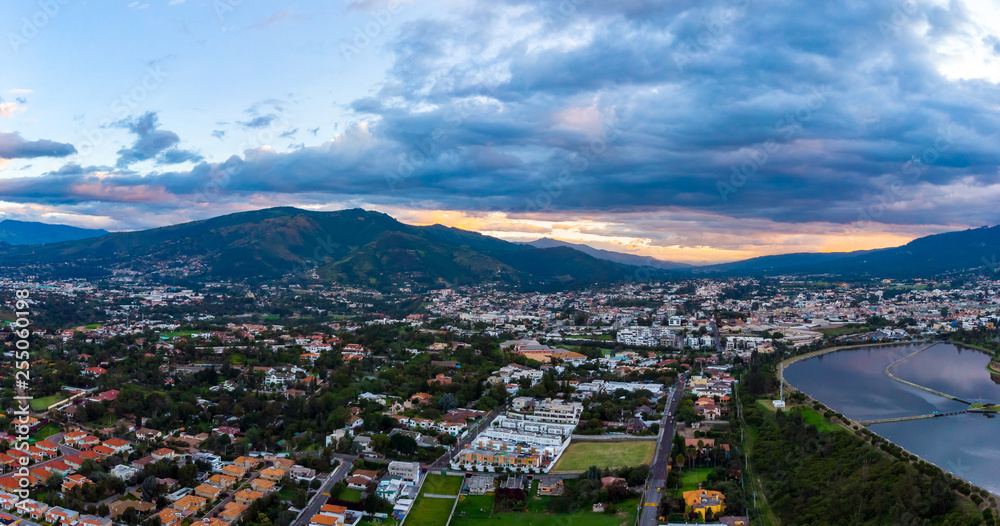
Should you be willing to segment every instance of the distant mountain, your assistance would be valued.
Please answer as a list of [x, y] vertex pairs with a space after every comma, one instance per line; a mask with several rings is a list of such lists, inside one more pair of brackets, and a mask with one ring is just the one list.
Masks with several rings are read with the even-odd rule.
[[64, 272], [107, 272], [124, 269], [192, 278], [233, 279], [275, 279], [290, 274], [303, 274], [314, 269], [319, 279], [380, 287], [406, 282], [430, 286], [444, 286], [493, 282], [519, 284], [568, 286], [623, 279], [635, 273], [633, 267], [602, 260], [566, 247], [540, 249], [443, 226], [418, 227], [406, 225], [385, 214], [358, 209], [329, 212], [314, 212], [285, 207], [240, 213], [144, 231], [115, 233], [96, 238], [44, 245], [0, 247], [0, 260], [47, 266], [62, 276]]
[[984, 271], [995, 273], [1000, 269], [1000, 225], [939, 234], [919, 238], [899, 247], [841, 253], [801, 253], [761, 257], [732, 263], [700, 267], [694, 272], [703, 273], [752, 274], [782, 273], [791, 274], [830, 274], [854, 277], [930, 277], [957, 272]]
[[84, 239], [102, 236], [110, 232], [104, 230], [79, 228], [65, 225], [20, 221], [7, 219], [0, 222], [0, 243], [5, 243], [9, 245], [21, 245], [51, 243]]
[[537, 240], [524, 243], [539, 248], [569, 247], [590, 255], [596, 258], [628, 265], [642, 266], [668, 270], [691, 268], [693, 266], [682, 263], [666, 261], [651, 257], [628, 254], [594, 248], [584, 244], [577, 244], [549, 238], [541, 238]]

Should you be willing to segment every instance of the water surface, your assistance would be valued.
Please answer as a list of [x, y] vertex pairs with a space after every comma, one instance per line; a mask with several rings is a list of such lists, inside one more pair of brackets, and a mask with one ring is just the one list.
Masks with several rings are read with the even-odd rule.
[[[965, 404], [941, 397], [890, 379], [884, 372], [887, 365], [922, 348], [928, 344], [906, 344], [896, 346], [874, 347], [834, 352], [800, 361], [785, 368], [784, 375], [788, 383], [838, 412], [857, 420], [867, 420], [943, 412], [966, 408]], [[978, 413], [930, 419], [871, 425], [869, 429], [926, 460], [995, 493], [1000, 494], [1000, 449], [996, 439], [1000, 430], [1000, 417], [991, 419]], [[985, 367], [990, 358], [983, 353], [946, 344], [938, 344], [893, 367], [892, 372], [900, 378], [959, 397], [1000, 401], [1000, 385], [994, 382]]]

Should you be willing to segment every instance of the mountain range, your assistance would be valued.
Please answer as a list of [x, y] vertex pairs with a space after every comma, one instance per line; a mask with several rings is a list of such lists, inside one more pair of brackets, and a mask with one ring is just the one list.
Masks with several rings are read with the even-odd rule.
[[[759, 257], [731, 263], [695, 267], [544, 238], [528, 243], [515, 243], [451, 227], [406, 225], [385, 214], [358, 209], [320, 212], [281, 207], [239, 213], [143, 231], [107, 233], [57, 225], [3, 221], [0, 226], [18, 235], [0, 239], [0, 267], [41, 266], [54, 276], [98, 276], [121, 270], [197, 279], [276, 279], [289, 275], [308, 275], [321, 280], [381, 287], [410, 283], [422, 286], [446, 286], [492, 282], [537, 287], [566, 287], [629, 279], [638, 275], [651, 279], [666, 277], [795, 274], [828, 274], [849, 277], [931, 277], [943, 274], [986, 269], [995, 272], [1000, 251], [1000, 227], [986, 227], [919, 238], [900, 247], [839, 253], [800, 253]], [[47, 242], [63, 235], [77, 238]], [[42, 244], [23, 244], [29, 238]]]
[[358, 209], [318, 212], [283, 207], [231, 214], [205, 220], [141, 231], [112, 233], [94, 238], [39, 245], [0, 246], [0, 267], [6, 261], [48, 267], [54, 276], [94, 276], [120, 269], [167, 275], [221, 279], [275, 279], [291, 273], [313, 273], [321, 280], [383, 287], [407, 281], [426, 286], [494, 282], [525, 285], [568, 285], [625, 279], [634, 268], [599, 259], [568, 247], [536, 248], [440, 225], [411, 227], [385, 214]]
[[98, 229], [85, 229], [65, 225], [20, 221], [7, 219], [0, 222], [0, 243], [11, 245], [42, 244], [91, 238], [106, 235], [109, 231]]
[[537, 248], [569, 247], [599, 259], [630, 265], [642, 267], [648, 267], [667, 270], [690, 269], [693, 265], [662, 260], [652, 257], [629, 254], [594, 248], [584, 244], [577, 244], [550, 238], [540, 238], [540, 239], [526, 243]]

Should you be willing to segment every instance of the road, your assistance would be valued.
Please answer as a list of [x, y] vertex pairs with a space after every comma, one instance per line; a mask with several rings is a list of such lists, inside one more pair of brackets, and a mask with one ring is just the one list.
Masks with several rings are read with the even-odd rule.
[[255, 472], [244, 482], [235, 483], [233, 487], [226, 490], [229, 494], [226, 498], [204, 515], [204, 518], [210, 518], [216, 516], [216, 514], [224, 509], [225, 505], [234, 500], [238, 487], [244, 487], [247, 489], [252, 489], [250, 485], [260, 474], [260, 470]]
[[673, 437], [675, 432], [675, 422], [673, 418], [678, 404], [684, 393], [684, 382], [683, 375], [673, 387], [668, 407], [661, 422], [656, 451], [650, 470], [650, 475], [648, 484], [644, 494], [640, 512], [638, 526], [657, 526], [659, 505], [663, 491], [666, 491], [666, 483], [669, 461], [671, 454]]
[[353, 465], [354, 460], [342, 460], [341, 464], [329, 475], [316, 494], [306, 507], [292, 524], [292, 526], [302, 526], [308, 524], [312, 518], [328, 500], [330, 496], [330, 490], [334, 484], [345, 478]]
[[490, 412], [483, 421], [470, 431], [468, 435], [449, 448], [447, 452], [439, 458], [432, 464], [428, 466], [429, 470], [442, 469], [449, 469], [451, 457], [467, 445], [471, 444], [482, 431], [488, 428], [494, 419], [506, 409], [506, 404]]
[[722, 345], [721, 336], [714, 318], [710, 319], [710, 326], [712, 331], [716, 349], [721, 354], [725, 352], [725, 350]]

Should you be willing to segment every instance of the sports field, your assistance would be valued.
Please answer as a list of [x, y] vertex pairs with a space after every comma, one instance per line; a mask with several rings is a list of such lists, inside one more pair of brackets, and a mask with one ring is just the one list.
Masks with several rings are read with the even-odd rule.
[[600, 468], [611, 468], [646, 465], [651, 463], [655, 452], [656, 443], [653, 439], [644, 441], [610, 442], [577, 442], [571, 443], [568, 449], [557, 462], [552, 471], [554, 473], [582, 472], [593, 466]]

